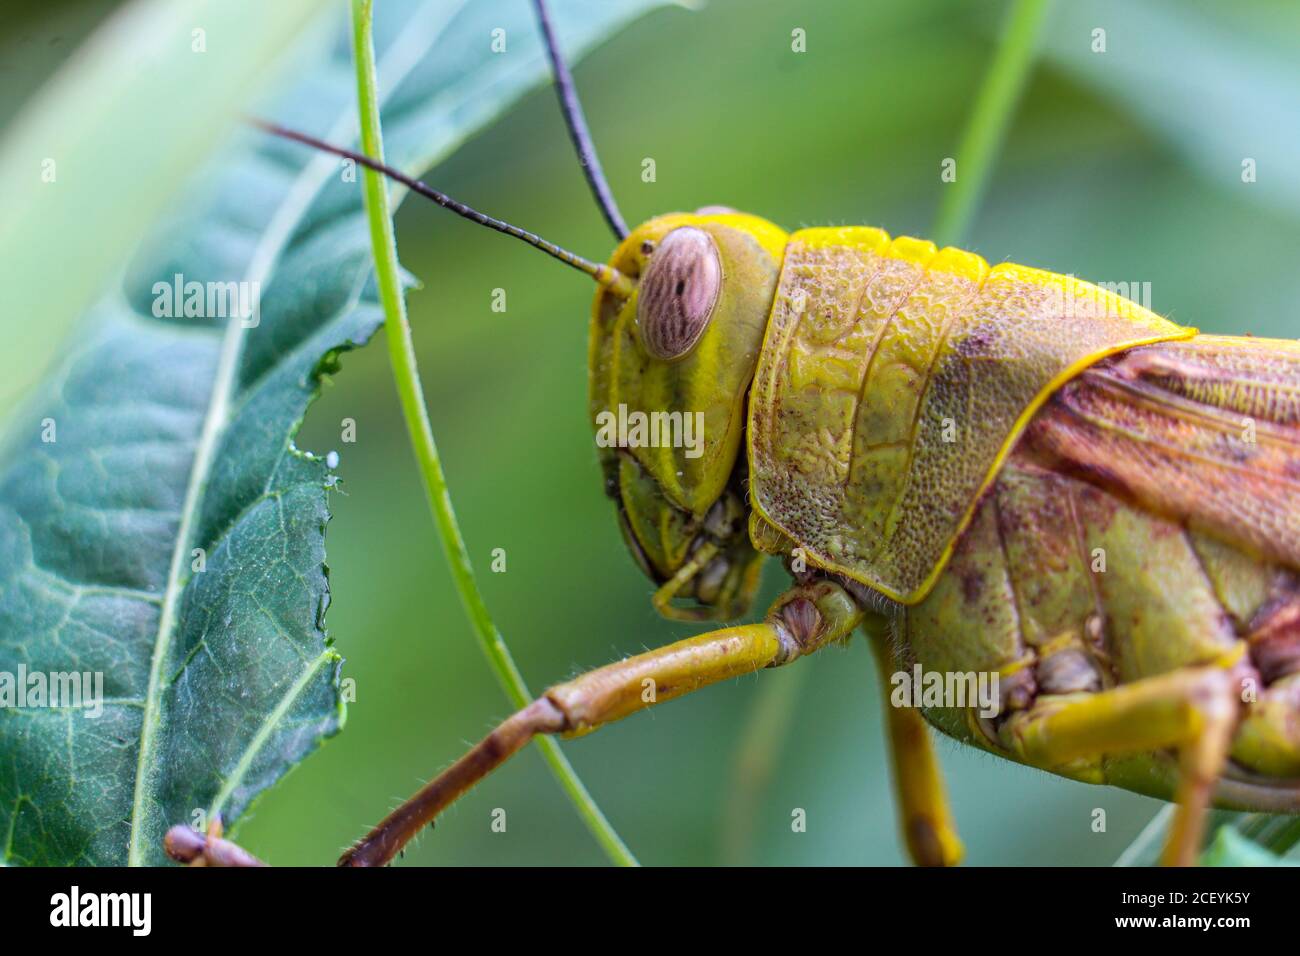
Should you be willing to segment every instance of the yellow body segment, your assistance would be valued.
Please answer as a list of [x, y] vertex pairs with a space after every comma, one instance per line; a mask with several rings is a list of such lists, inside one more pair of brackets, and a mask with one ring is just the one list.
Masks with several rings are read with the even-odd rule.
[[1113, 293], [1070, 277], [1012, 264], [990, 267], [977, 255], [906, 237], [893, 239], [877, 228], [804, 229], [790, 236], [751, 395], [748, 430], [752, 506], [760, 518], [804, 549], [809, 564], [845, 575], [904, 604], [916, 604], [932, 589], [982, 494], [1028, 421], [1058, 386], [1106, 356], [1144, 344], [1188, 338], [1196, 331], [1182, 328]]

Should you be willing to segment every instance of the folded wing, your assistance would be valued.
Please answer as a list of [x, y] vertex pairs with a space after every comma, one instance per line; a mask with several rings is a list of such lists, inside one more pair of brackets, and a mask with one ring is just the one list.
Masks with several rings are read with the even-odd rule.
[[1300, 570], [1300, 343], [1284, 340], [1199, 336], [1193, 339], [1138, 348], [1093, 367], [1059, 390], [1035, 418], [1025, 436], [1026, 448], [1053, 458], [1056, 466], [1096, 481], [1150, 509], [1205, 532], [1258, 557]]

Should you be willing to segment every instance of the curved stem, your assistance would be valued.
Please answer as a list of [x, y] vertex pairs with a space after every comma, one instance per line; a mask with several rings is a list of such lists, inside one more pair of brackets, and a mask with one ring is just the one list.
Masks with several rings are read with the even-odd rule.
[[[368, 167], [364, 172], [364, 194], [373, 247], [376, 272], [394, 378], [407, 427], [433, 515], [457, 591], [488, 662], [511, 703], [520, 710], [533, 698], [485, 606], [454, 512], [427, 412], [402, 290], [386, 180]], [[362, 152], [382, 163], [383, 156], [371, 26], [372, 0], [352, 0], [353, 41], [357, 75]], [[619, 865], [637, 865], [637, 861], [604, 816], [557, 745], [547, 737], [536, 741], [556, 778], [611, 861]]]
[[1010, 12], [993, 62], [980, 89], [969, 121], [957, 150], [957, 178], [944, 191], [933, 239], [940, 246], [961, 243], [986, 185], [1035, 55], [1036, 40], [1049, 0], [1017, 0]]
[[721, 838], [721, 859], [724, 866], [750, 866], [756, 824], [762, 802], [779, 768], [780, 758], [795, 726], [799, 700], [811, 671], [808, 667], [781, 668], [780, 673], [767, 675], [759, 685], [758, 695], [744, 721], [733, 759], [730, 788], [726, 799]]

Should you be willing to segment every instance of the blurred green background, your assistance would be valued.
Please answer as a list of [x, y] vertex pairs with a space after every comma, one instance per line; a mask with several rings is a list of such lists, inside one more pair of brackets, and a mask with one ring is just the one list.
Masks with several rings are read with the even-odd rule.
[[[1206, 3], [1057, 3], [1041, 36], [1042, 51], [966, 245], [995, 262], [1010, 259], [1099, 281], [1150, 282], [1152, 308], [1208, 331], [1300, 336], [1296, 165], [1300, 87], [1300, 10], [1286, 2]], [[926, 236], [938, 210], [941, 159], [952, 155], [997, 41], [1002, 3], [712, 0], [699, 11], [664, 10], [637, 22], [574, 69], [610, 183], [629, 221], [718, 202], [763, 215], [784, 226], [861, 223]], [[400, 259], [426, 286], [408, 299], [430, 411], [460, 519], [490, 607], [532, 689], [696, 630], [658, 620], [649, 606], [650, 586], [625, 552], [601, 480], [585, 415], [588, 285], [544, 257], [412, 199], [397, 217]], [[322, 864], [507, 713], [506, 703], [479, 652], [444, 567], [405, 435], [382, 343], [350, 355], [305, 422], [300, 447], [340, 451], [342, 482], [328, 536], [333, 601], [327, 620], [358, 691], [344, 731], [261, 799], [240, 830], [241, 841], [274, 864]], [[868, 649], [861, 643], [719, 687], [566, 744], [567, 754], [616, 828], [645, 864], [890, 864], [902, 862], [881, 736], [879, 688]], [[1149, 799], [1057, 779], [940, 742], [958, 827], [973, 864], [1111, 864], [1160, 806]], [[612, 246], [575, 161], [551, 90], [538, 89], [426, 178], [443, 190], [597, 259]], [[405, 857], [419, 864], [599, 864], [605, 859], [531, 749], [462, 800]], [[1, 47], [5, 119], [114, 3], [17, 3]], [[761, 697], [776, 682], [788, 682], [793, 711], [782, 733], [759, 742], [771, 771], [758, 787], [738, 781], [737, 754]], [[780, 591], [780, 568], [769, 566], [763, 603]], [[357, 443], [340, 444], [341, 419], [356, 419]], [[793, 28], [807, 30], [807, 53], [790, 52]], [[490, 573], [492, 549], [506, 549], [507, 572]], [[1258, 182], [1242, 183], [1244, 157], [1257, 159]], [[508, 311], [491, 312], [492, 289], [506, 289]], [[1093, 28], [1106, 29], [1107, 53], [1092, 53]], [[656, 160], [657, 182], [640, 181], [643, 158]], [[791, 832], [793, 809], [807, 811], [807, 832]], [[506, 809], [507, 832], [491, 831], [493, 809]], [[1106, 832], [1093, 832], [1094, 808], [1106, 810]]]

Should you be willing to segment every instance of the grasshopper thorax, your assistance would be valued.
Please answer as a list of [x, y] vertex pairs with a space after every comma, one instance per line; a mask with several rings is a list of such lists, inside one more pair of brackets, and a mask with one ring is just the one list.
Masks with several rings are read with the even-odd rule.
[[[749, 389], [761, 350], [787, 234], [764, 219], [711, 208], [696, 214], [672, 214], [654, 218], [630, 232], [608, 263], [636, 284], [630, 296], [602, 287], [595, 299], [590, 342], [590, 412], [609, 494], [617, 500], [624, 537], [642, 569], [662, 586], [655, 604], [669, 616], [729, 618], [744, 613], [757, 583], [759, 558], [748, 540], [743, 446]], [[670, 606], [673, 597], [694, 598], [702, 607], [684, 611]]]

